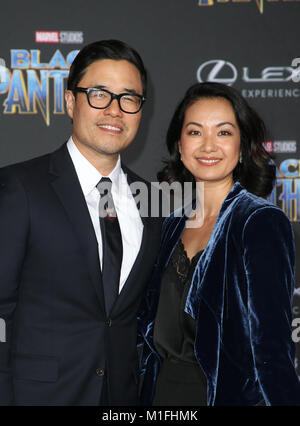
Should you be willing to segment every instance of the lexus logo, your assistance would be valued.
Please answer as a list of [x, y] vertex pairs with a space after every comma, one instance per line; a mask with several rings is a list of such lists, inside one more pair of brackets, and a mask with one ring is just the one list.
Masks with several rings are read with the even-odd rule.
[[[247, 83], [271, 83], [278, 82], [282, 83], [291, 82], [298, 83], [300, 80], [300, 66], [297, 68], [293, 68], [300, 65], [300, 58], [295, 58], [292, 62], [292, 66], [268, 66], [260, 71], [259, 75], [253, 76], [250, 69], [247, 67], [241, 67], [240, 74], [241, 80]], [[220, 83], [231, 85], [237, 80], [238, 74], [237, 68], [230, 62], [220, 59], [214, 59], [205, 62], [198, 67], [197, 74], [197, 80], [202, 83], [206, 81]]]
[[236, 81], [238, 73], [237, 70], [233, 64], [229, 62], [224, 60], [215, 59], [203, 63], [199, 67], [197, 71], [197, 78], [199, 82], [209, 81], [212, 82], [216, 82], [231, 85]]

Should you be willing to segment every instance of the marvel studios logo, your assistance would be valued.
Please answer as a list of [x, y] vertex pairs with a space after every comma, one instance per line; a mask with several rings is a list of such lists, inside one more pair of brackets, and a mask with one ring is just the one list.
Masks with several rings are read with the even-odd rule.
[[270, 153], [296, 153], [297, 151], [297, 142], [292, 140], [288, 141], [268, 141], [263, 143], [265, 150]]
[[82, 31], [35, 31], [35, 42], [38, 43], [51, 43], [72, 44], [82, 44], [84, 40]]

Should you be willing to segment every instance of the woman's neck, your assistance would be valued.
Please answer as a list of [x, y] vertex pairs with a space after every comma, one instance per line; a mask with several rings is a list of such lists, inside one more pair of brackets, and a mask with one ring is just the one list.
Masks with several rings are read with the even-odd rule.
[[197, 188], [198, 204], [201, 209], [204, 218], [213, 217], [219, 216], [218, 215], [221, 207], [224, 200], [232, 188], [234, 183], [231, 176], [229, 178], [220, 182], [216, 181], [213, 182], [209, 181], [201, 182], [197, 183]]

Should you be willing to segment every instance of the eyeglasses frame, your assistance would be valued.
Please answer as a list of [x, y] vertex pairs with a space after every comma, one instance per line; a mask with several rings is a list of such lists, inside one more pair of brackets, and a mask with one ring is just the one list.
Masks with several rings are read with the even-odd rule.
[[[77, 86], [73, 91], [74, 92], [81, 92], [86, 94], [89, 106], [96, 109], [104, 109], [110, 106], [113, 100], [117, 99], [120, 110], [125, 113], [130, 114], [134, 114], [138, 113], [141, 109], [146, 99], [143, 95], [140, 95], [136, 93], [131, 93], [125, 92], [118, 94], [113, 93], [108, 90], [101, 87], [95, 87], [85, 88]], [[96, 90], [100, 90], [109, 94], [111, 98], [108, 104], [104, 107], [96, 107], [92, 105], [91, 104], [89, 98], [89, 93]], [[139, 109], [135, 112], [129, 112], [124, 110], [121, 105], [120, 102], [121, 97], [127, 95], [132, 96], [136, 96], [141, 99], [141, 103]]]

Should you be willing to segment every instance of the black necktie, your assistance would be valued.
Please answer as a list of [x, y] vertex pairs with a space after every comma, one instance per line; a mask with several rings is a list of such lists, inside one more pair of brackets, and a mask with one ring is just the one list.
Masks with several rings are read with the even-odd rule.
[[103, 252], [102, 275], [104, 290], [105, 302], [107, 314], [109, 313], [113, 304], [119, 293], [119, 283], [123, 252], [121, 232], [117, 215], [111, 191], [112, 181], [108, 178], [102, 178], [98, 184], [97, 188], [101, 196], [99, 206], [99, 216], [102, 239]]

